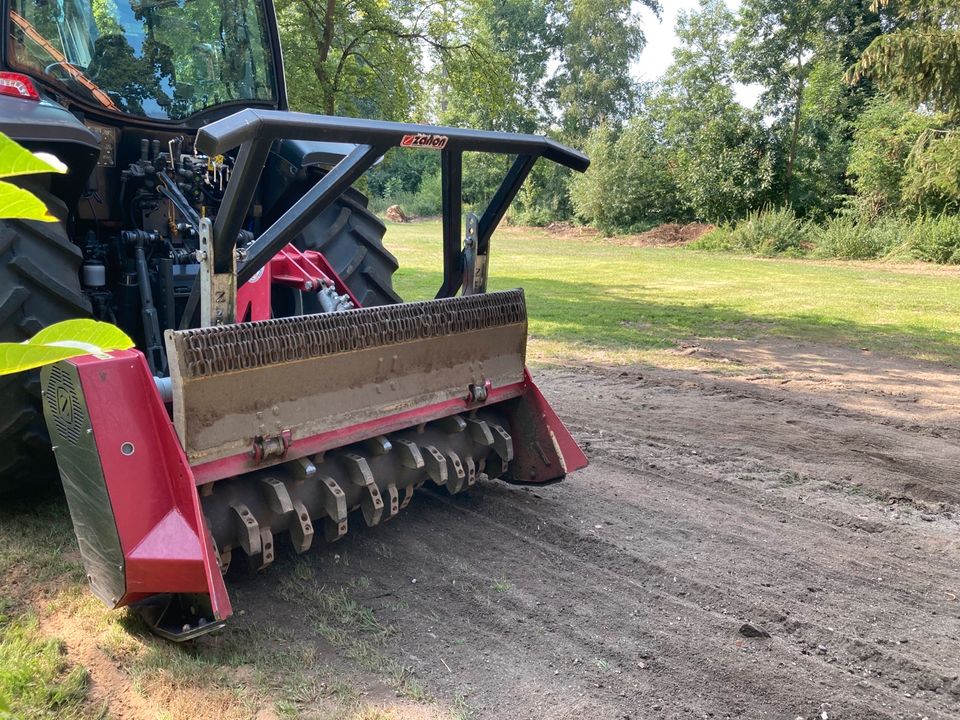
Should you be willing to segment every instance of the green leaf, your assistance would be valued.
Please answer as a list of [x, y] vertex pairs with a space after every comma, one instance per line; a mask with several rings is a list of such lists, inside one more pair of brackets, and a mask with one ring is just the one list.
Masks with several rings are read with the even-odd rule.
[[70, 358], [85, 355], [102, 355], [110, 351], [131, 349], [134, 345], [133, 341], [119, 329], [109, 324], [87, 319], [78, 319], [61, 322], [43, 329], [33, 338], [23, 343], [0, 343], [0, 375], [12, 374], [36, 368]]
[[0, 219], [21, 219], [45, 222], [58, 222], [57, 218], [50, 214], [44, 203], [30, 192], [7, 182], [0, 181]]
[[4, 134], [0, 133], [0, 178], [41, 173], [66, 173], [66, 167], [56, 158], [47, 154], [35, 154], [22, 147]]

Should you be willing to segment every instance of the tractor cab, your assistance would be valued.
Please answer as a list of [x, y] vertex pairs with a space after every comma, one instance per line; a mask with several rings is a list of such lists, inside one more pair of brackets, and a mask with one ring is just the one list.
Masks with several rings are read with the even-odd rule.
[[272, 8], [262, 0], [33, 0], [9, 0], [7, 66], [37, 79], [55, 91], [99, 114], [120, 114], [155, 121], [178, 124], [213, 107], [229, 105], [276, 107], [282, 106], [282, 70]]

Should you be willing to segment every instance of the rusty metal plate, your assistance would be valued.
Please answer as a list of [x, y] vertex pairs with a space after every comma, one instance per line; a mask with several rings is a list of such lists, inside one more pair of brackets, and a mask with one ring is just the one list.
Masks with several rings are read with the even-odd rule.
[[258, 438], [285, 438], [295, 440], [431, 404], [466, 397], [469, 386], [500, 386], [523, 381], [527, 332], [526, 308], [522, 290], [471, 296], [165, 333], [173, 387], [174, 423], [189, 460], [194, 465], [252, 451]]

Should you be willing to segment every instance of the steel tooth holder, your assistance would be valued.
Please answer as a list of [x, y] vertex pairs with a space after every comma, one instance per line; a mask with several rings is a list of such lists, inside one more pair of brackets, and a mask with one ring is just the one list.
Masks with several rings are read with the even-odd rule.
[[[230, 550], [221, 551], [216, 542], [213, 542], [217, 563], [221, 573], [225, 575], [229, 568], [232, 558], [232, 554]], [[207, 521], [208, 527], [209, 525], [209, 521]]]
[[323, 505], [326, 515], [324, 523], [325, 538], [329, 542], [335, 542], [344, 536], [348, 529], [348, 511], [345, 493], [336, 481], [327, 475], [319, 479], [321, 486]]
[[465, 459], [464, 463], [466, 471], [466, 487], [469, 488], [476, 484], [477, 480], [477, 469], [473, 457], [468, 455]]
[[458, 455], [452, 450], [447, 451], [447, 458], [449, 461], [449, 473], [446, 487], [451, 495], [461, 492], [465, 485], [467, 480], [467, 475], [463, 463]]
[[314, 533], [313, 525], [308, 512], [304, 504], [300, 501], [293, 501], [293, 510], [296, 520], [290, 526], [290, 532], [292, 543], [297, 553], [301, 554], [309, 550], [312, 544]]
[[447, 484], [449, 475], [447, 459], [444, 456], [437, 448], [431, 445], [421, 447], [428, 475], [431, 480], [438, 486], [443, 486]]
[[384, 503], [379, 489], [374, 480], [372, 472], [365, 458], [353, 453], [346, 453], [342, 458], [348, 470], [351, 481], [356, 485], [366, 490], [366, 494], [362, 497], [360, 505], [366, 524], [370, 527], [377, 525], [381, 520], [384, 508]]
[[401, 507], [399, 493], [395, 483], [389, 483], [386, 489], [386, 493], [388, 501], [387, 507], [388, 513], [383, 519], [385, 521], [389, 521], [398, 514]]
[[261, 554], [262, 548], [260, 526], [253, 514], [245, 504], [236, 504], [232, 506], [237, 522], [237, 545], [250, 557]]
[[408, 485], [404, 490], [404, 494], [400, 502], [400, 510], [404, 509], [408, 506], [412, 499], [414, 494], [414, 485]]
[[261, 550], [259, 566], [254, 565], [257, 571], [264, 569], [272, 563], [274, 559], [274, 540], [271, 528], [267, 527], [260, 530], [261, 542]]
[[492, 430], [485, 421], [471, 418], [466, 420], [467, 427], [470, 433], [472, 440], [478, 444], [485, 447], [493, 447], [495, 443], [495, 439]]

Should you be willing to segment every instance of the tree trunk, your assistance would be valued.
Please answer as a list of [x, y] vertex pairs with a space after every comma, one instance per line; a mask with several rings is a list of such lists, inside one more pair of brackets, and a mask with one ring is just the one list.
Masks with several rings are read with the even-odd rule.
[[321, 89], [323, 112], [328, 115], [334, 115], [336, 106], [336, 87], [329, 77], [326, 66], [329, 56], [334, 34], [334, 28], [336, 4], [336, 0], [326, 0], [322, 23], [322, 33], [316, 33], [318, 54], [314, 69]]
[[785, 176], [784, 203], [789, 204], [791, 199], [791, 195], [801, 119], [804, 88], [802, 57], [798, 54], [797, 58], [798, 62], [798, 84], [795, 109], [792, 128], [790, 145]]

